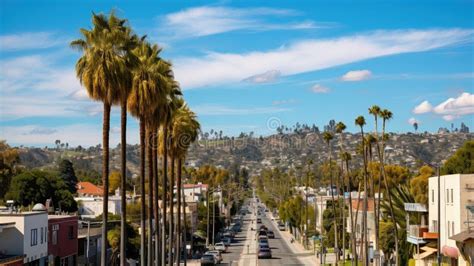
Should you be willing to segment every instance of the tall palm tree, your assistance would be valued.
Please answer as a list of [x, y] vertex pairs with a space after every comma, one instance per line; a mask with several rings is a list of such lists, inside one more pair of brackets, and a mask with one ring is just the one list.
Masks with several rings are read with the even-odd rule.
[[[336, 216], [336, 209], [335, 205], [336, 203], [334, 197], [333, 189], [334, 185], [334, 181], [332, 165], [332, 156], [331, 141], [334, 137], [332, 133], [325, 131], [323, 134], [323, 138], [325, 141], [328, 147], [328, 153], [330, 181], [331, 185], [330, 191], [332, 199], [332, 207], [334, 215]], [[335, 244], [336, 260], [336, 264], [338, 263], [339, 257], [338, 240], [337, 219], [334, 219], [333, 223], [334, 229]]]
[[[376, 149], [378, 150], [379, 149], [378, 145], [378, 118], [381, 112], [380, 106], [374, 105], [368, 109], [369, 114], [373, 115], [375, 123], [374, 124], [374, 133], [373, 138], [375, 142], [375, 145], [377, 145]], [[379, 218], [378, 220], [379, 216], [377, 213], [378, 209], [377, 207], [374, 209], [375, 213], [374, 212], [375, 220], [375, 244], [374, 246], [376, 251], [380, 250], [379, 249], [379, 222], [380, 224]], [[372, 178], [372, 190], [375, 201], [375, 192], [374, 181], [375, 177], [373, 175]], [[380, 188], [380, 177], [379, 179], [378, 185]], [[377, 266], [379, 261], [377, 261]]]
[[[339, 134], [340, 156], [341, 161], [340, 176], [343, 197], [342, 198], [342, 204], [340, 204], [341, 211], [342, 215], [342, 247], [343, 261], [345, 261], [345, 205], [346, 207], [345, 200], [345, 186], [344, 177], [343, 164], [344, 162], [342, 156], [344, 152], [343, 141], [344, 138], [343, 133], [346, 128], [346, 126], [343, 122], [339, 122], [336, 124], [335, 131]], [[338, 198], [339, 198], [339, 192], [338, 194]], [[339, 204], [340, 200], [338, 199]]]
[[[367, 170], [367, 160], [365, 155], [363, 156], [364, 172], [364, 193], [363, 226], [363, 233], [361, 233], [365, 236], [364, 251], [364, 265], [367, 266], [369, 265], [368, 250], [368, 239], [367, 234], [368, 236], [367, 221], [368, 199], [367, 191], [368, 193]], [[360, 116], [355, 119], [355, 125], [359, 126], [361, 131], [362, 150], [365, 150], [364, 146], [364, 132], [363, 128], [366, 123], [365, 120], [364, 116]]]
[[146, 145], [145, 137], [147, 121], [150, 121], [150, 110], [154, 110], [159, 106], [163, 104], [166, 97], [166, 92], [160, 84], [168, 82], [167, 78], [164, 74], [167, 67], [165, 62], [158, 57], [161, 50], [157, 45], [152, 45], [145, 41], [144, 36], [138, 45], [133, 51], [137, 59], [137, 66], [133, 69], [132, 90], [128, 102], [128, 108], [131, 114], [139, 119], [140, 157], [140, 172], [141, 206], [141, 220], [140, 224], [142, 231], [140, 242], [140, 257], [141, 265], [146, 265], [146, 259], [145, 248], [146, 244], [145, 225], [146, 214], [145, 209], [145, 163], [146, 159], [145, 155]]
[[200, 126], [196, 118], [196, 115], [185, 104], [178, 109], [173, 117], [173, 120], [171, 124], [172, 135], [174, 139], [171, 143], [170, 152], [176, 157], [177, 161], [177, 208], [178, 212], [176, 230], [177, 240], [175, 245], [177, 254], [176, 259], [176, 264], [180, 266], [181, 243], [182, 239], [181, 220], [182, 180], [182, 163], [185, 157], [187, 151], [192, 142], [194, 142], [197, 138]]
[[[397, 266], [399, 265], [399, 254], [398, 231], [398, 227], [397, 229], [395, 218], [392, 198], [391, 194], [391, 190], [389, 189], [388, 182], [385, 171], [384, 157], [385, 147], [384, 148], [386, 136], [385, 133], [386, 122], [392, 118], [393, 114], [390, 110], [385, 109], [380, 112], [380, 117], [381, 115], [383, 121], [382, 124], [382, 136], [380, 141], [381, 145], [377, 145], [377, 149], [382, 178], [383, 180], [388, 201], [390, 205], [390, 211], [392, 219], [392, 223], [394, 224], [395, 236], [395, 261]], [[380, 216], [380, 198], [378, 204], [379, 211], [377, 213], [378, 216]]]
[[103, 202], [103, 217], [101, 255], [101, 264], [106, 266], [108, 208], [109, 174], [109, 145], [110, 117], [111, 105], [119, 103], [126, 97], [127, 91], [126, 80], [129, 75], [129, 69], [127, 66], [128, 43], [130, 39], [126, 36], [124, 28], [125, 20], [119, 19], [113, 12], [108, 16], [101, 14], [92, 14], [92, 20], [93, 28], [89, 30], [85, 29], [80, 29], [83, 38], [71, 41], [71, 47], [82, 52], [83, 54], [76, 63], [76, 74], [81, 83], [86, 89], [90, 98], [103, 103], [103, 131], [102, 142], [103, 150], [102, 173], [102, 180], [104, 189]]
[[[168, 168], [169, 146], [170, 143], [169, 136], [170, 125], [174, 112], [184, 103], [180, 96], [182, 95], [177, 82], [171, 77], [170, 82], [170, 92], [160, 113], [162, 124], [161, 126], [160, 137], [159, 151], [162, 157], [163, 171], [163, 183], [162, 181], [163, 194], [162, 198], [163, 204], [162, 227], [162, 253], [162, 265], [166, 265], [166, 251], [167, 243], [166, 238], [167, 220], [168, 198], [169, 194], [168, 187]], [[170, 259], [172, 255], [172, 240], [170, 236], [169, 254], [168, 255], [170, 265], [172, 262]], [[168, 73], [172, 77], [172, 72]], [[172, 224], [169, 224], [170, 228], [172, 228]]]

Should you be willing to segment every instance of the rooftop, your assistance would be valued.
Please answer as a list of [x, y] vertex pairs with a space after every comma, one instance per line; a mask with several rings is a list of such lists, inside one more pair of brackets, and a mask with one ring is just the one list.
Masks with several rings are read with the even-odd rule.
[[78, 190], [77, 191], [78, 194], [81, 195], [102, 196], [103, 194], [103, 189], [100, 187], [95, 185], [90, 182], [79, 182], [77, 185]]

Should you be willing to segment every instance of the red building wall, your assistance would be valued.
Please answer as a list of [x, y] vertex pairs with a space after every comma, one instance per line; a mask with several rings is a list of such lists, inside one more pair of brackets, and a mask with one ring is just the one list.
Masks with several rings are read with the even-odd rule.
[[78, 216], [53, 216], [49, 215], [48, 218], [48, 255], [52, 255], [55, 257], [59, 257], [61, 258], [76, 255], [78, 251]]

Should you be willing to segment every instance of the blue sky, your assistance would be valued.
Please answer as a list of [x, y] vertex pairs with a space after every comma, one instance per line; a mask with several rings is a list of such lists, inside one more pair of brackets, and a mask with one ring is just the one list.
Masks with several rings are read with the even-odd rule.
[[[418, 121], [420, 130], [435, 132], [440, 127], [458, 127], [462, 121], [474, 130], [474, 48], [474, 5], [472, 1], [418, 1], [408, 4], [404, 1], [333, 1], [232, 1], [210, 2], [199, 1], [175, 3], [171, 1], [4, 1], [0, 5], [0, 138], [14, 145], [38, 146], [53, 145], [56, 138], [74, 145], [90, 146], [100, 142], [101, 126], [101, 105], [90, 101], [75, 77], [74, 66], [80, 54], [70, 49], [68, 43], [79, 36], [79, 27], [90, 27], [91, 11], [108, 13], [114, 8], [119, 16], [127, 18], [135, 31], [164, 47], [163, 56], [174, 63], [176, 76], [192, 109], [196, 111], [204, 130], [223, 130], [224, 134], [235, 135], [242, 131], [265, 135], [275, 132], [268, 121], [289, 125], [300, 123], [317, 124], [321, 129], [331, 118], [346, 123], [350, 131], [355, 131], [354, 118], [360, 114], [368, 117], [367, 108], [374, 104], [391, 110], [395, 115], [388, 127], [390, 131], [399, 132], [413, 131], [413, 121]], [[111, 141], [114, 146], [119, 140], [119, 111], [114, 108], [112, 116]], [[137, 143], [137, 123], [130, 116], [128, 142]]]

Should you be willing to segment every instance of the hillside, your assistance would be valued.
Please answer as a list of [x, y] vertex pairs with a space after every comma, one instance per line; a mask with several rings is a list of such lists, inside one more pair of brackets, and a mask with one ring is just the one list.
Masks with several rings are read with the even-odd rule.
[[[303, 132], [290, 134], [278, 134], [265, 137], [256, 137], [232, 138], [224, 137], [220, 139], [201, 140], [193, 145], [189, 152], [186, 165], [195, 167], [207, 164], [212, 164], [226, 168], [235, 163], [247, 167], [251, 174], [256, 174], [263, 168], [277, 166], [281, 168], [295, 167], [300, 166], [310, 158], [317, 164], [322, 163], [328, 157], [328, 148], [322, 139], [322, 134], [316, 133]], [[391, 133], [388, 143], [387, 159], [388, 163], [394, 163], [406, 166], [414, 170], [417, 165], [417, 159], [429, 162], [441, 162], [453, 154], [465, 141], [473, 139], [473, 133], [418, 134], [409, 133], [403, 134], [397, 134]], [[94, 170], [100, 173], [101, 165], [101, 154], [100, 146], [85, 148], [20, 148], [20, 156], [21, 164], [27, 168], [40, 167], [54, 167], [60, 158], [67, 158], [72, 161], [76, 170]], [[133, 176], [139, 173], [138, 145], [130, 145], [127, 152], [128, 166], [128, 173]], [[360, 134], [345, 133], [344, 138], [344, 146], [351, 154], [355, 155], [357, 146], [360, 142]], [[111, 149], [111, 170], [120, 170], [120, 160], [119, 146]], [[339, 136], [335, 136], [332, 145], [333, 156], [339, 153]], [[361, 161], [358, 156], [354, 156], [353, 164], [360, 165]]]

